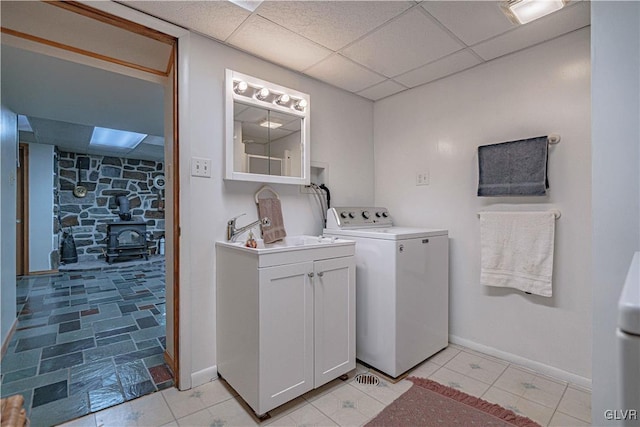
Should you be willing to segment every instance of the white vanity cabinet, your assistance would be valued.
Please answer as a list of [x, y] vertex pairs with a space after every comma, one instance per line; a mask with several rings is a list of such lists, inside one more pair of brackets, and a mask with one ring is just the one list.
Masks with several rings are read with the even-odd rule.
[[242, 250], [217, 245], [217, 366], [219, 374], [230, 384], [259, 416], [354, 369], [355, 365], [355, 272], [354, 243], [349, 243], [335, 248], [297, 248], [290, 258], [294, 262], [274, 265], [269, 264], [282, 262], [284, 252], [270, 262], [255, 249]]

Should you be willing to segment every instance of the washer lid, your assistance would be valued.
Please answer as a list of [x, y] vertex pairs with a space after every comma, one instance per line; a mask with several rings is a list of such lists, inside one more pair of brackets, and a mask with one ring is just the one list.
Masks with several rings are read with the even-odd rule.
[[631, 263], [619, 301], [618, 305], [619, 309], [618, 323], [619, 329], [630, 334], [636, 335], [640, 335], [640, 252], [636, 252]]
[[416, 238], [439, 236], [448, 234], [448, 230], [408, 227], [393, 227], [375, 228], [337, 229], [323, 229], [324, 234], [349, 237], [357, 237], [387, 240], [402, 240]]

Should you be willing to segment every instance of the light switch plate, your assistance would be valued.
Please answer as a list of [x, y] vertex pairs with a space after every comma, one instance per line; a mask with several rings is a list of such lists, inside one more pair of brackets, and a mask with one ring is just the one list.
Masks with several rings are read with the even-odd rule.
[[211, 178], [211, 159], [195, 157], [192, 157], [191, 162], [191, 176], [206, 177]]

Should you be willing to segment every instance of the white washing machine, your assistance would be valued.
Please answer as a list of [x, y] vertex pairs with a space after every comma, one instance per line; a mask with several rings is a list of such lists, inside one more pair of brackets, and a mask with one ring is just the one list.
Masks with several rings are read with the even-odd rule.
[[356, 358], [393, 378], [401, 375], [448, 345], [448, 230], [399, 227], [394, 225], [387, 208], [365, 207], [329, 208], [324, 235], [338, 237], [355, 241], [356, 274]]
[[619, 345], [619, 382], [620, 386], [619, 405], [620, 409], [616, 415], [616, 420], [621, 420], [621, 426], [640, 426], [640, 252], [636, 252], [630, 267], [619, 301], [619, 310], [617, 334]]

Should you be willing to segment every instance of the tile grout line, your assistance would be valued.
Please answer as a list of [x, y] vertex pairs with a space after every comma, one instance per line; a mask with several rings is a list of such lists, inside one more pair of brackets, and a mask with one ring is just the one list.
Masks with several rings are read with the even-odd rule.
[[177, 418], [163, 392], [164, 390], [162, 391], [158, 391], [161, 395], [164, 401], [166, 406], [169, 410], [173, 418], [173, 421], [179, 424]]
[[555, 406], [554, 410], [548, 423], [547, 422], [547, 426], [550, 424], [555, 415], [558, 411], [559, 406], [567, 391], [569, 386], [569, 384], [568, 382], [565, 386], [561, 396], [560, 397], [560, 398]]

